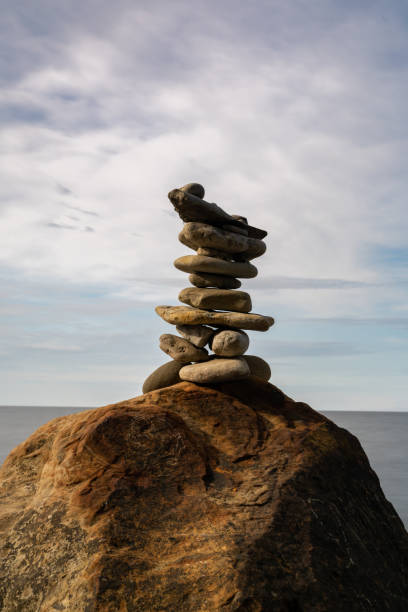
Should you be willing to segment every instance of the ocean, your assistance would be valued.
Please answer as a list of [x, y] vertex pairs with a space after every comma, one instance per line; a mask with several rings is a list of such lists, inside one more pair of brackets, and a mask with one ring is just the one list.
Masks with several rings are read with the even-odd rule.
[[[359, 439], [367, 455], [371, 465], [379, 477], [384, 492], [387, 498], [393, 505], [408, 529], [408, 412], [348, 412], [332, 411], [323, 413], [339, 426], [347, 429]], [[85, 410], [90, 408], [10, 406], [0, 406], [0, 465], [9, 453], [17, 444], [23, 441], [42, 424], [56, 417]]]

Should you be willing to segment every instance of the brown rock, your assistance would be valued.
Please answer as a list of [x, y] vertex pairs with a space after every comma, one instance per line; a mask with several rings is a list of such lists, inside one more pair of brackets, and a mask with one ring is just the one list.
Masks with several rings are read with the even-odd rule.
[[249, 355], [243, 355], [243, 357], [247, 363], [250, 369], [251, 375], [255, 376], [263, 380], [268, 381], [271, 376], [271, 370], [269, 365], [266, 361], [261, 358], [257, 356]]
[[249, 234], [248, 230], [243, 227], [235, 227], [229, 224], [225, 224], [221, 226], [223, 230], [229, 231], [232, 232], [243, 235], [244, 236], [248, 236]]
[[249, 337], [245, 332], [233, 330], [223, 330], [216, 333], [213, 337], [211, 343], [211, 349], [216, 355], [228, 357], [234, 357], [243, 355], [249, 347]]
[[174, 266], [178, 269], [185, 272], [192, 273], [202, 272], [227, 276], [245, 278], [254, 278], [257, 274], [257, 268], [248, 262], [243, 263], [231, 262], [211, 257], [207, 257], [195, 255], [189, 255], [180, 257], [174, 261]]
[[192, 362], [204, 361], [208, 359], [208, 353], [206, 349], [196, 347], [192, 343], [185, 339], [172, 334], [164, 334], [160, 336], [160, 348], [167, 354], [175, 360], [184, 364]]
[[182, 381], [179, 376], [179, 371], [185, 364], [173, 360], [164, 364], [158, 368], [148, 376], [143, 385], [143, 393], [147, 393], [154, 390], [170, 386]]
[[188, 222], [202, 222], [217, 225], [229, 224], [236, 227], [240, 227], [246, 229], [250, 237], [261, 239], [267, 235], [266, 231], [246, 224], [228, 214], [216, 204], [207, 202], [200, 198], [179, 189], [175, 189], [169, 192], [168, 196], [178, 214], [183, 221]]
[[222, 259], [226, 261], [230, 261], [234, 260], [232, 254], [221, 251], [216, 249], [201, 247], [200, 246], [197, 250], [197, 255], [209, 257], [213, 257], [218, 259]]
[[385, 498], [378, 481], [357, 439], [302, 403], [295, 403], [273, 386], [252, 378], [207, 388], [186, 382], [114, 405], [58, 418], [40, 428], [10, 454], [0, 472], [0, 608], [5, 612], [88, 612], [165, 612], [301, 611], [306, 612], [405, 612], [408, 608], [408, 536], [392, 505]]
[[178, 296], [178, 300], [196, 308], [223, 310], [242, 312], [248, 313], [252, 307], [251, 299], [249, 294], [245, 292], [219, 289], [206, 288], [202, 289], [198, 288], [189, 287], [182, 290]]
[[238, 279], [231, 277], [213, 274], [199, 273], [194, 273], [189, 275], [189, 280], [194, 286], [202, 288], [209, 287], [215, 287], [225, 289], [235, 289], [240, 287], [241, 283]]
[[186, 306], [157, 306], [155, 310], [157, 314], [169, 323], [176, 325], [182, 324], [185, 325], [211, 325], [217, 327], [225, 326], [234, 328], [261, 331], [267, 331], [273, 325], [274, 321], [272, 317], [265, 316], [251, 313], [221, 312], [213, 312]]
[[176, 328], [180, 334], [194, 345], [202, 349], [208, 342], [214, 333], [214, 329], [201, 325], [177, 325]]
[[245, 257], [249, 260], [261, 256], [266, 250], [266, 244], [261, 240], [250, 238], [235, 232], [227, 231], [211, 225], [203, 223], [195, 223], [191, 222], [185, 224], [182, 230], [179, 234], [179, 240], [186, 246], [195, 250], [202, 248], [206, 248], [215, 249], [229, 254], [245, 253]]
[[204, 198], [205, 192], [204, 188], [201, 184], [197, 183], [189, 183], [180, 188], [180, 190], [186, 193], [188, 193], [202, 199]]
[[183, 367], [179, 373], [181, 379], [187, 381], [202, 384], [211, 384], [236, 380], [248, 377], [250, 373], [249, 367], [245, 361], [239, 357], [226, 359], [220, 358], [213, 359], [204, 363], [194, 364]]

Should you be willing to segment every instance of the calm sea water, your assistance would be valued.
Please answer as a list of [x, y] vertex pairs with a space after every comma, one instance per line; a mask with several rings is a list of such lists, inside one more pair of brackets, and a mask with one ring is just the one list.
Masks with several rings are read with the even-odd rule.
[[[345, 428], [358, 437], [366, 453], [373, 468], [379, 477], [385, 494], [394, 507], [408, 529], [408, 412], [339, 412], [325, 412], [324, 414], [338, 425]], [[83, 410], [87, 408], [51, 407], [18, 407], [0, 406], [0, 465], [9, 453], [17, 444], [23, 441], [37, 428], [42, 424], [56, 417]]]

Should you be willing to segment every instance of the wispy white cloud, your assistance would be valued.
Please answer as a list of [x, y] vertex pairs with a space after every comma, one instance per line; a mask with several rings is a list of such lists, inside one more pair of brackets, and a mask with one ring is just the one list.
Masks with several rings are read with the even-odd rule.
[[[2, 134], [0, 261], [17, 278], [69, 292], [69, 286], [106, 287], [106, 294], [91, 300], [91, 304], [139, 304], [137, 311], [157, 301], [175, 300], [186, 279], [171, 267], [172, 261], [187, 251], [176, 239], [181, 225], [165, 196], [169, 189], [194, 179], [204, 183], [209, 201], [216, 201], [230, 212], [246, 214], [252, 223], [269, 230], [267, 254], [259, 261], [259, 277], [243, 285], [253, 294], [256, 309], [265, 308], [280, 321], [291, 317], [376, 319], [397, 317], [406, 306], [406, 270], [402, 264], [408, 226], [405, 208], [407, 140], [406, 103], [408, 90], [406, 28], [399, 3], [333, 2], [258, 2], [238, 5], [234, 2], [151, 2], [148, 7], [127, 0], [60, 4], [42, 0], [32, 6], [15, 5], [8, 13], [2, 35], [5, 61], [0, 66], [2, 84], [0, 103], [4, 126]], [[71, 338], [63, 337], [68, 346], [83, 346], [81, 323]], [[149, 323], [152, 344], [162, 323], [152, 314]], [[88, 307], [75, 289], [73, 299], [85, 312]], [[325, 342], [320, 326], [315, 324], [316, 342]], [[35, 342], [54, 343], [51, 329], [46, 339]], [[101, 330], [106, 316], [99, 312]], [[158, 353], [149, 352], [153, 363]]]

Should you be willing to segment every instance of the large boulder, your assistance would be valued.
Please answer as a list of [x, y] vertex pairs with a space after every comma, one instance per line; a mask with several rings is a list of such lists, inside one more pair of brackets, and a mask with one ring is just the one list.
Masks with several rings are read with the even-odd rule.
[[385, 499], [378, 480], [356, 438], [304, 404], [292, 401], [274, 386], [255, 378], [210, 387], [181, 383], [117, 404], [56, 419], [41, 427], [10, 454], [0, 472], [0, 607], [1, 611], [47, 612], [55, 610], [71, 612], [232, 611], [315, 612], [408, 611], [408, 536], [391, 504]]

